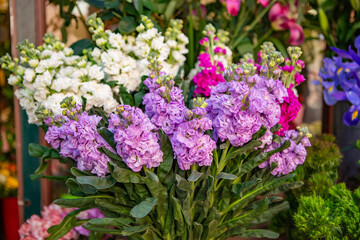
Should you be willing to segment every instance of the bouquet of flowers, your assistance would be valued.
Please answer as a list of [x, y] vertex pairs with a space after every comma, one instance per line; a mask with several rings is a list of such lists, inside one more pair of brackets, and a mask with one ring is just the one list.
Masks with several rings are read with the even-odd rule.
[[17, 177], [16, 174], [16, 166], [14, 163], [6, 162], [2, 162], [1, 160], [0, 165], [0, 197], [14, 197], [17, 195], [18, 183]]
[[[324, 66], [319, 75], [322, 79], [321, 83], [324, 87], [323, 93], [326, 104], [333, 105], [339, 101], [348, 101], [351, 105], [347, 112], [343, 116], [344, 123], [349, 126], [353, 125], [357, 125], [360, 119], [359, 117], [360, 103], [360, 81], [359, 77], [360, 55], [360, 37], [356, 37], [355, 43], [356, 53], [349, 45], [349, 51], [344, 50], [333, 47], [331, 48], [338, 56], [332, 58], [325, 58], [323, 62]], [[348, 59], [348, 61], [344, 61], [344, 59]], [[320, 82], [314, 82], [317, 84]]]
[[[48, 230], [50, 239], [59, 239], [79, 225], [92, 232], [92, 236], [101, 238], [104, 234], [127, 236], [131, 239], [225, 239], [230, 236], [278, 238], [278, 233], [255, 227], [268, 221], [275, 214], [289, 207], [277, 193], [301, 186], [301, 182], [293, 182], [294, 174], [289, 174], [304, 162], [310, 135], [306, 129], [289, 130], [285, 129], [276, 134], [282, 125], [278, 124], [290, 111], [291, 101], [287, 102], [295, 86], [305, 79], [299, 73], [304, 66], [300, 59], [301, 51], [297, 46], [288, 48], [290, 59], [286, 59], [269, 43], [263, 45], [256, 63], [250, 56], [238, 64], [229, 63], [226, 68], [220, 64], [227, 52], [222, 38], [215, 39], [215, 29], [210, 25], [205, 28], [203, 44], [208, 48], [210, 59], [205, 54], [199, 61], [203, 71], [210, 70], [209, 78], [221, 77], [222, 81], [210, 81], [206, 97], [193, 98], [187, 105], [181, 87], [182, 81], [172, 73], [178, 72], [177, 64], [185, 59], [174, 57], [178, 53], [184, 53], [179, 46], [170, 44], [175, 47], [165, 55], [162, 41], [154, 41], [154, 29], [151, 22], [144, 17], [144, 24], [138, 28], [140, 33], [132, 44], [136, 47], [130, 56], [147, 64], [148, 70], [138, 74], [139, 68], [127, 69], [120, 54], [131, 40], [116, 39], [117, 50], [113, 49], [107, 32], [97, 25], [102, 23], [98, 18], [90, 18], [89, 23], [98, 48], [84, 51], [84, 56], [75, 58], [86, 59], [88, 67], [94, 62], [105, 62], [99, 70], [106, 72], [94, 83], [110, 87], [117, 75], [127, 72], [111, 89], [110, 97], [120, 95], [119, 102], [114, 111], [104, 105], [88, 104], [87, 96], [77, 95], [83, 97], [81, 102], [66, 91], [61, 93], [65, 96], [56, 107], [49, 108], [45, 103], [39, 101], [34, 116], [46, 131], [45, 139], [52, 149], [34, 143], [29, 146], [30, 155], [42, 158], [41, 164], [35, 174], [41, 177], [51, 177], [42, 175], [50, 159], [57, 159], [70, 166], [70, 176], [65, 177], [71, 199], [58, 199], [54, 203], [65, 208], [78, 209], [68, 214], [59, 224]], [[132, 100], [125, 104], [122, 89], [133, 76], [143, 92], [139, 105]], [[93, 208], [100, 209], [104, 215], [100, 218], [76, 219], [77, 214]], [[21, 80], [22, 75], [17, 70], [19, 66], [9, 65]], [[172, 43], [176, 43], [180, 35], [165, 33], [165, 37], [178, 36]], [[51, 78], [55, 83], [59, 69], [55, 70]], [[174, 21], [170, 33], [181, 23]], [[51, 74], [53, 69], [46, 68], [42, 74]], [[95, 107], [103, 106], [103, 110], [91, 111]], [[142, 74], [148, 75], [143, 81], [139, 80]], [[68, 75], [69, 80], [76, 79], [73, 75]], [[218, 58], [211, 54], [218, 51]], [[88, 74], [87, 79], [96, 75]], [[117, 53], [108, 55], [112, 50]]]

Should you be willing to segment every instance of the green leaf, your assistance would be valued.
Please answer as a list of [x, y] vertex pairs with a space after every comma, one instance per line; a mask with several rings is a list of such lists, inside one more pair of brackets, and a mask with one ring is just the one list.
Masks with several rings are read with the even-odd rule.
[[141, 103], [142, 105], [143, 97], [145, 96], [145, 92], [141, 92], [143, 91], [139, 92], [136, 92], [138, 93], [134, 94], [134, 98], [135, 104], [136, 107], [140, 107]]
[[285, 211], [289, 209], [289, 202], [285, 201], [284, 202], [269, 208], [269, 209], [257, 218], [252, 220], [251, 224], [255, 224], [257, 225], [266, 223], [272, 219], [273, 217], [281, 212]]
[[239, 156], [248, 151], [252, 151], [254, 148], [262, 145], [262, 142], [259, 140], [253, 140], [241, 147], [235, 147], [231, 148], [230, 152], [228, 153], [226, 157], [227, 161]]
[[161, 149], [163, 153], [163, 161], [157, 169], [157, 174], [161, 182], [166, 177], [171, 169], [173, 162], [174, 157], [173, 156], [173, 152], [171, 143], [167, 135], [161, 131], [159, 132], [161, 143]]
[[75, 208], [73, 207], [80, 208], [91, 208], [96, 207], [95, 203], [95, 199], [102, 198], [113, 198], [113, 197], [106, 195], [95, 195], [97, 196], [79, 197], [71, 199], [58, 199], [54, 201], [55, 204], [65, 208]]
[[123, 236], [127, 236], [132, 235], [132, 234], [146, 231], [149, 227], [149, 225], [146, 225], [142, 226], [136, 226], [125, 228], [124, 229], [122, 232]]
[[262, 182], [262, 180], [258, 178], [250, 181], [232, 185], [232, 187], [231, 189], [234, 194], [239, 195], [243, 192], [247, 191], [251, 188], [253, 187], [260, 182]]
[[190, 181], [196, 181], [201, 177], [203, 173], [201, 173], [195, 170], [192, 170], [191, 174], [190, 175], [187, 180]]
[[143, 13], [143, 7], [142, 0], [133, 0], [133, 3], [135, 8], [141, 16]]
[[136, 27], [136, 22], [134, 18], [130, 16], [124, 16], [121, 20], [118, 25], [118, 30], [123, 34], [128, 34], [135, 31]]
[[104, 4], [105, 8], [109, 8], [112, 9], [110, 8], [114, 9], [119, 8], [120, 4], [120, 1], [118, 0], [106, 0]]
[[72, 174], [73, 175], [76, 177], [81, 176], [88, 176], [92, 174], [90, 174], [85, 172], [78, 169], [79, 168], [72, 167], [70, 170], [70, 171]]
[[131, 208], [126, 206], [123, 206], [119, 204], [113, 199], [96, 199], [95, 202], [96, 205], [100, 207], [104, 208], [117, 213], [119, 214], [123, 214], [128, 215], [130, 212]]
[[148, 215], [149, 213], [156, 204], [157, 204], [158, 200], [157, 198], [147, 198], [139, 204], [132, 208], [130, 212], [130, 215], [136, 218], [142, 218]]
[[237, 178], [237, 176], [233, 174], [222, 172], [219, 173], [219, 174], [215, 176], [215, 179], [222, 179], [233, 180]]
[[102, 218], [92, 219], [87, 222], [88, 225], [99, 226], [113, 226], [117, 227], [128, 226], [132, 223], [134, 222], [134, 220], [130, 218], [125, 217], [122, 217], [118, 218]]
[[274, 133], [278, 131], [278, 129], [279, 131], [282, 126], [281, 124], [277, 124], [273, 126], [273, 128], [272, 126], [270, 130], [272, 134], [273, 133]]
[[115, 150], [116, 150], [116, 144], [114, 140], [114, 134], [106, 128], [100, 128], [98, 131], [98, 132], [103, 139]]
[[95, 44], [92, 40], [88, 39], [82, 39], [74, 43], [69, 47], [72, 48], [74, 52], [73, 55], [83, 55], [83, 50], [86, 49], [94, 49], [96, 45]]
[[182, 212], [181, 205], [179, 199], [178, 199], [171, 195], [171, 204], [173, 212], [174, 218], [177, 223], [175, 224], [176, 226], [177, 232], [181, 234], [185, 230], [184, 223], [184, 218]]
[[202, 224], [195, 222], [192, 224], [194, 225], [195, 233], [194, 239], [201, 239], [202, 234], [203, 232], [203, 228]]
[[49, 148], [41, 145], [40, 144], [30, 143], [28, 147], [28, 151], [30, 156], [33, 157], [42, 157], [43, 155]]
[[112, 167], [110, 169], [109, 167], [112, 176], [116, 179], [117, 182], [124, 183], [143, 183], [143, 181], [140, 175], [141, 174], [139, 174], [128, 169], [118, 167], [117, 165], [110, 163], [107, 164]]
[[176, 175], [177, 187], [182, 190], [188, 192], [190, 195], [192, 192], [192, 191], [190, 183], [179, 175], [177, 173]]
[[245, 230], [245, 232], [238, 236], [249, 238], [250, 237], [264, 238], [277, 239], [279, 236], [279, 234], [275, 232], [269, 230], [261, 229], [248, 229], [250, 230]]
[[48, 229], [48, 231], [50, 234], [50, 236], [45, 239], [49, 240], [55, 240], [59, 239], [67, 234], [73, 228], [76, 226], [76, 221], [75, 216], [72, 216], [68, 215], [63, 219], [61, 223]]
[[105, 4], [104, 0], [85, 0], [85, 2], [86, 2], [92, 6], [99, 9], [103, 9], [105, 8]]
[[141, 239], [144, 240], [161, 240], [157, 235], [155, 232], [150, 229], [147, 229], [145, 233], [141, 235]]
[[129, 93], [128, 92], [124, 86], [120, 85], [120, 89], [118, 90], [120, 90], [119, 95], [121, 96], [121, 100], [122, 100], [124, 105], [127, 105], [134, 106], [134, 100], [131, 94]]
[[165, 10], [167, 5], [166, 1], [160, 0], [142, 0], [144, 6], [145, 6], [151, 10], [153, 12], [163, 14]]
[[115, 180], [112, 176], [101, 177], [95, 176], [79, 176], [75, 179], [81, 184], [87, 184], [95, 187], [96, 189], [101, 190], [109, 188], [115, 185], [116, 181]]

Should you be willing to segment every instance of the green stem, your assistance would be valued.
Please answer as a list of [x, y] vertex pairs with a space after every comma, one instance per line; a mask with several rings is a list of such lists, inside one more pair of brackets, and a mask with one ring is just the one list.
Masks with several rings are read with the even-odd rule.
[[242, 6], [241, 11], [238, 18], [236, 27], [235, 31], [234, 36], [237, 36], [239, 33], [243, 25], [247, 18], [244, 16], [246, 13], [245, 9], [247, 8], [242, 3], [243, 8]]
[[236, 40], [232, 45], [232, 49], [233, 49], [239, 45], [243, 39], [258, 23], [262, 18], [269, 10], [274, 4], [275, 4], [276, 0], [272, 0], [270, 4], [258, 15], [250, 25]]
[[193, 16], [192, 14], [193, 10], [192, 3], [190, 3], [189, 8], [190, 18], [188, 31], [189, 41], [189, 67], [191, 70], [194, 66], [195, 59], [194, 58], [194, 35], [193, 20]]
[[230, 143], [228, 139], [226, 142], [226, 146], [223, 151], [221, 157], [219, 164], [219, 168], [217, 170], [216, 175], [220, 173], [224, 168], [226, 164], [226, 156], [230, 146]]

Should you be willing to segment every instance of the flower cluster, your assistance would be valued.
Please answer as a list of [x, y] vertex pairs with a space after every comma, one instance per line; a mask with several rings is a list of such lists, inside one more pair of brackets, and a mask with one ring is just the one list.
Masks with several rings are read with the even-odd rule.
[[211, 92], [211, 88], [219, 83], [225, 81], [222, 75], [224, 71], [226, 66], [231, 63], [232, 53], [230, 49], [225, 45], [229, 40], [228, 33], [220, 30], [216, 34], [216, 29], [210, 24], [205, 27], [204, 32], [205, 37], [200, 40], [200, 44], [204, 46], [206, 51], [198, 56], [198, 61], [196, 67], [189, 75], [192, 79], [196, 87], [193, 95], [209, 96]]
[[[360, 35], [355, 40], [355, 46], [357, 53], [349, 46], [349, 51], [342, 50], [334, 47], [330, 48], [339, 56], [331, 58], [325, 58], [323, 62], [324, 66], [321, 70], [319, 74], [323, 81], [321, 83], [324, 87], [323, 93], [326, 104], [333, 105], [339, 101], [346, 101], [350, 102], [351, 106], [343, 117], [344, 122], [349, 126], [353, 125], [357, 125], [360, 119], [359, 117], [360, 105], [360, 84], [359, 80], [360, 52]], [[348, 59], [350, 61], [344, 61], [344, 59]]]
[[[299, 59], [302, 53], [301, 49], [298, 47], [291, 47], [287, 48], [290, 58], [284, 59], [281, 55], [281, 53], [277, 51], [271, 43], [266, 43], [261, 46], [261, 50], [258, 54], [258, 59], [256, 64], [258, 73], [265, 76], [270, 76], [276, 79], [281, 79], [283, 83], [287, 89], [288, 95], [283, 97], [283, 102], [281, 105], [281, 117], [279, 123], [283, 126], [277, 133], [282, 136], [290, 127], [290, 123], [295, 119], [299, 111], [301, 106], [297, 96], [295, 87], [301, 84], [306, 79], [299, 73], [305, 68], [305, 63]], [[284, 61], [286, 65], [281, 66]]]
[[150, 92], [145, 95], [142, 102], [145, 106], [145, 111], [149, 116], [156, 127], [164, 131], [169, 137], [172, 144], [174, 153], [179, 165], [182, 170], [187, 170], [194, 164], [210, 166], [212, 161], [212, 150], [216, 148], [216, 144], [209, 136], [205, 134], [205, 130], [210, 130], [212, 126], [211, 120], [203, 116], [206, 114], [205, 107], [203, 100], [194, 101], [194, 109], [191, 111], [185, 106], [182, 91], [176, 86], [172, 76], [166, 75], [162, 72], [157, 74], [155, 72], [150, 75], [150, 77], [143, 82], [149, 88]]
[[205, 134], [206, 130], [212, 130], [212, 122], [209, 118], [205, 117], [206, 112], [205, 108], [206, 104], [203, 99], [196, 99], [194, 103], [195, 108], [192, 110], [187, 112], [187, 116], [185, 121], [178, 126], [176, 131], [171, 139], [172, 146], [178, 162], [180, 169], [185, 170], [189, 170], [191, 165], [197, 164], [200, 166], [211, 166], [212, 160], [212, 152], [216, 147], [216, 143], [210, 136]]
[[[41, 213], [41, 217], [38, 215], [33, 215], [28, 220], [27, 218], [26, 223], [22, 224], [19, 230], [20, 238], [22, 240], [32, 240], [45, 239], [51, 235], [47, 231], [51, 226], [59, 224], [66, 215], [71, 212], [71, 209], [62, 209], [61, 207], [54, 204], [50, 204], [49, 206], [45, 206]], [[72, 230], [61, 238], [61, 240], [66, 240], [77, 239], [79, 235], [76, 231]]]
[[157, 128], [150, 121], [149, 117], [143, 113], [141, 109], [125, 105], [120, 105], [117, 109], [117, 114], [111, 114], [109, 121], [109, 130], [114, 133], [114, 139], [116, 143], [116, 150], [128, 167], [137, 172], [141, 170], [144, 165], [148, 168], [158, 167], [162, 161], [163, 152], [160, 150], [160, 146], [158, 142], [158, 135], [154, 132]]
[[[97, 46], [92, 50], [84, 50], [84, 56], [75, 55], [72, 49], [68, 48], [51, 34], [45, 35], [43, 45], [37, 48], [26, 41], [18, 45], [21, 57], [12, 61], [9, 55], [5, 56], [0, 60], [2, 67], [13, 73], [8, 80], [10, 84], [19, 87], [15, 93], [19, 100], [21, 105], [27, 112], [30, 123], [40, 124], [34, 113], [39, 106], [44, 106], [57, 114], [61, 114], [60, 101], [66, 97], [73, 96], [76, 102], [83, 105], [86, 103], [86, 110], [96, 107], [101, 107], [108, 113], [113, 112], [121, 100], [118, 96], [120, 92], [120, 86], [125, 87], [128, 92], [136, 90], [141, 82], [141, 76], [150, 74], [148, 58], [149, 55], [157, 59], [167, 71], [176, 75], [186, 60], [184, 56], [188, 51], [185, 46], [188, 42], [188, 38], [181, 32], [182, 24], [181, 20], [172, 20], [170, 26], [166, 31], [166, 37], [162, 36], [147, 17], [142, 17], [143, 24], [138, 27], [139, 34], [136, 38], [132, 36], [125, 36], [104, 29], [104, 24], [100, 18], [96, 18], [96, 14], [88, 18], [89, 29]], [[87, 102], [82, 102], [84, 97]]]
[[[137, 89], [141, 81], [141, 76], [150, 74], [148, 58], [150, 56], [154, 57], [159, 61], [166, 71], [176, 75], [186, 59], [184, 56], [188, 51], [185, 46], [188, 42], [188, 38], [181, 32], [182, 24], [182, 20], [172, 20], [169, 27], [166, 31], [164, 36], [159, 33], [157, 29], [148, 17], [142, 15], [142, 24], [137, 27], [138, 35], [136, 38], [132, 36], [124, 36], [118, 33], [111, 32], [110, 30], [104, 30], [104, 24], [100, 18], [96, 18], [96, 15], [92, 15], [87, 22], [90, 26], [89, 30], [93, 33], [93, 39], [96, 43], [97, 47], [91, 52], [91, 58], [97, 65], [102, 66], [107, 77], [105, 82], [115, 82], [125, 87], [129, 92]], [[119, 86], [112, 89], [117, 93], [119, 92]]]
[[[209, 99], [205, 100], [208, 104], [206, 109], [210, 118], [213, 122], [215, 140], [219, 137], [221, 141], [229, 140], [233, 146], [241, 146], [250, 140], [253, 134], [259, 130], [262, 125], [268, 128], [270, 128], [279, 122], [281, 114], [281, 110], [280, 105], [283, 101], [283, 97], [287, 97], [287, 91], [280, 80], [267, 79], [263, 76], [249, 74], [249, 69], [255, 71], [256, 67], [250, 63], [245, 63], [239, 66], [234, 65], [229, 68], [225, 75], [229, 82], [224, 82], [219, 84], [213, 88]], [[270, 132], [266, 135], [269, 136]]]
[[14, 163], [6, 162], [0, 162], [0, 197], [4, 197], [15, 196], [17, 191], [18, 185], [18, 181], [16, 175], [16, 166]]
[[93, 107], [103, 107], [106, 112], [112, 112], [118, 104], [113, 97], [112, 91], [110, 86], [101, 83], [105, 76], [100, 66], [89, 61], [84, 57], [73, 55], [73, 50], [68, 48], [51, 34], [46, 34], [44, 38], [44, 44], [37, 48], [30, 44], [26, 41], [18, 45], [21, 57], [12, 61], [9, 55], [5, 56], [1, 59], [2, 67], [13, 73], [8, 80], [11, 85], [20, 87], [15, 93], [21, 105], [26, 111], [29, 119], [29, 123], [35, 123], [40, 124], [35, 115], [36, 108], [42, 105], [51, 110], [56, 114], [61, 114], [62, 110], [59, 104], [61, 100], [68, 96], [73, 96], [77, 103], [82, 104], [82, 97], [86, 98], [86, 109], [88, 110]]
[[[77, 167], [81, 170], [89, 170], [93, 173], [101, 177], [105, 176], [108, 171], [107, 162], [110, 161], [109, 157], [98, 150], [99, 147], [105, 147], [111, 150], [111, 148], [103, 138], [99, 134], [97, 131], [97, 126], [102, 118], [96, 115], [90, 115], [86, 112], [80, 112], [81, 106], [76, 104], [72, 97], [66, 98], [61, 102], [62, 107], [68, 109], [63, 111], [65, 116], [60, 116], [58, 115], [52, 118], [48, 117], [45, 121], [49, 126], [44, 139], [55, 149], [60, 148], [59, 152], [61, 156], [73, 158], [77, 163]], [[46, 108], [44, 111], [49, 111]]]
[[143, 103], [145, 106], [145, 112], [151, 119], [151, 121], [156, 127], [162, 129], [170, 138], [174, 133], [180, 124], [184, 121], [187, 109], [184, 103], [184, 98], [182, 92], [179, 88], [175, 87], [175, 83], [172, 76], [166, 75], [162, 71], [159, 75], [154, 73], [150, 74], [150, 77], [145, 80], [144, 83], [149, 89], [151, 91], [143, 97]]
[[286, 140], [290, 140], [290, 147], [282, 151], [271, 156], [269, 160], [259, 165], [260, 169], [261, 168], [269, 167], [273, 162], [277, 164], [277, 167], [270, 174], [280, 176], [285, 175], [291, 172], [296, 169], [297, 165], [303, 164], [306, 158], [307, 153], [305, 147], [312, 146], [308, 138], [311, 137], [306, 128], [298, 128], [299, 132], [292, 130], [286, 131], [285, 134], [280, 143], [274, 141], [266, 150], [266, 152], [271, 151], [280, 147]]
[[[32, 215], [31, 218], [27, 219], [25, 223], [20, 226], [19, 232], [21, 240], [32, 240], [45, 239], [51, 235], [47, 231], [50, 227], [55, 225], [60, 224], [64, 217], [75, 209], [64, 209], [54, 204], [50, 204], [49, 206], [45, 206], [41, 212], [41, 216], [37, 215]], [[80, 226], [74, 228], [70, 231], [64, 236], [59, 239], [64, 240], [78, 239], [80, 235], [89, 237], [89, 231]], [[106, 216], [97, 208], [91, 209], [82, 212], [76, 217], [79, 219], [89, 219], [102, 218]]]

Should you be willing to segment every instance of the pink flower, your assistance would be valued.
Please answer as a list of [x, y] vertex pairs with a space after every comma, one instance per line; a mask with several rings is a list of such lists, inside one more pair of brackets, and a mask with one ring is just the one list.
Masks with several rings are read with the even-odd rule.
[[301, 105], [298, 99], [294, 93], [291, 85], [287, 90], [288, 93], [288, 97], [283, 97], [284, 101], [281, 106], [281, 114], [280, 121], [277, 123], [282, 125], [282, 127], [277, 133], [278, 135], [283, 136], [285, 131], [289, 130], [290, 126], [289, 123], [295, 119], [300, 109]]
[[303, 29], [300, 25], [296, 23], [297, 17], [297, 6], [295, 5], [290, 5], [289, 3], [285, 5], [281, 5], [278, 1], [272, 7], [269, 12], [269, 19], [272, 23], [272, 27], [277, 31], [288, 30], [286, 29], [290, 30], [290, 34], [289, 43], [292, 45], [300, 45], [304, 40], [304, 34]]
[[237, 16], [240, 9], [241, 4], [241, 0], [225, 0], [226, 4], [227, 12], [228, 10], [229, 14], [234, 15], [232, 16]]
[[257, 2], [261, 4], [263, 7], [267, 7], [269, 3], [269, 0], [257, 0]]
[[298, 73], [296, 73], [294, 77], [295, 79], [295, 83], [296, 81], [297, 85], [299, 85], [303, 82], [305, 81], [305, 77], [302, 75]]

